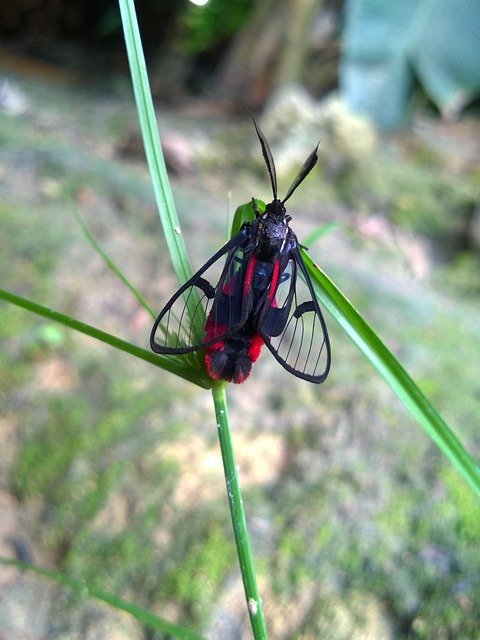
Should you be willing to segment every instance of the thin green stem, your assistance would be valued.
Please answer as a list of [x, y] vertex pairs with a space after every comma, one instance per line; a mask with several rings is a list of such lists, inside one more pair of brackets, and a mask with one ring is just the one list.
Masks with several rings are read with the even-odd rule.
[[147, 160], [152, 178], [155, 196], [169, 251], [175, 271], [180, 283], [185, 282], [191, 275], [191, 270], [183, 237], [180, 232], [180, 226], [161, 148], [157, 124], [137, 19], [133, 0], [119, 0], [120, 8], [133, 87]]
[[137, 300], [151, 316], [154, 320], [157, 315], [140, 292], [130, 281], [121, 269], [106, 252], [97, 240], [84, 221], [76, 205], [73, 197], [70, 191], [65, 188], [65, 195], [69, 202], [69, 209], [74, 219], [79, 226], [85, 237], [94, 250], [98, 253], [108, 267], [121, 282], [127, 287]]
[[82, 333], [102, 342], [106, 343], [115, 348], [130, 354], [173, 373], [203, 388], [211, 388], [210, 380], [187, 364], [183, 364], [174, 358], [155, 354], [92, 326], [61, 313], [43, 306], [10, 292], [0, 289], [0, 298], [17, 306]]
[[203, 640], [201, 636], [179, 625], [167, 621], [150, 612], [146, 609], [103, 590], [93, 585], [87, 584], [85, 580], [80, 580], [72, 578], [63, 573], [46, 569], [35, 565], [8, 558], [0, 557], [0, 564], [8, 566], [13, 566], [20, 570], [33, 572], [38, 576], [52, 580], [67, 587], [72, 590], [83, 595], [91, 597], [104, 602], [116, 608], [124, 611], [130, 614], [139, 621], [170, 636], [184, 640]]
[[402, 366], [351, 304], [332, 282], [303, 251], [303, 258], [314, 284], [320, 300], [361, 351], [366, 356], [416, 420], [469, 483], [478, 495], [480, 495], [480, 470], [479, 466], [447, 424], [424, 395]]
[[[123, 28], [133, 87], [144, 146], [154, 191], [157, 206], [169, 253], [178, 281], [181, 285], [191, 277], [192, 272], [169, 181], [161, 146], [153, 103], [135, 8], [134, 0], [119, 0]], [[194, 289], [185, 301], [192, 324], [193, 334], [199, 342], [203, 336], [203, 319], [195, 311], [199, 303], [199, 297]]]
[[217, 383], [211, 388], [214, 402], [219, 440], [220, 444], [227, 490], [237, 550], [251, 624], [255, 640], [267, 640], [267, 634], [260, 595], [259, 595], [252, 553], [250, 545], [238, 474], [231, 437], [226, 398], [226, 383]]

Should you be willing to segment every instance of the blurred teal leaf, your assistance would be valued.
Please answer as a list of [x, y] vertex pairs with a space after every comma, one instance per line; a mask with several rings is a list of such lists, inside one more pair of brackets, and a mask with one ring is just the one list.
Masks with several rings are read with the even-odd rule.
[[383, 128], [396, 128], [405, 121], [416, 78], [443, 114], [453, 115], [480, 94], [480, 7], [477, 0], [404, 0], [398, 3], [387, 0], [351, 0], [347, 7], [346, 20], [340, 76], [341, 89], [346, 102], [354, 111], [365, 114]]

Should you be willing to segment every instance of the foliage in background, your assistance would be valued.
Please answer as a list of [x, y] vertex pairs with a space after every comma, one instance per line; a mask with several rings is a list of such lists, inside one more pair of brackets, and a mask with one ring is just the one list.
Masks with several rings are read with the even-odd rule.
[[232, 0], [227, 3], [223, 0], [210, 0], [205, 6], [198, 6], [191, 3], [181, 17], [181, 34], [182, 48], [187, 52], [194, 55], [223, 44], [243, 26], [249, 16], [253, 4], [252, 0]]
[[355, 111], [367, 115], [382, 128], [397, 128], [405, 122], [416, 79], [439, 109], [445, 114], [455, 115], [466, 105], [480, 95], [480, 12], [477, 0], [406, 0], [400, 3], [387, 0], [350, 0], [347, 5], [343, 52], [340, 69], [341, 90], [348, 105]]

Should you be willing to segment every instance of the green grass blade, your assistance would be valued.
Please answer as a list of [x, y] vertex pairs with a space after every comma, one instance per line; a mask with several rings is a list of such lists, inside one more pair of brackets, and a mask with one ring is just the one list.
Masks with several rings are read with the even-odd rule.
[[56, 311], [42, 306], [34, 302], [16, 295], [10, 292], [0, 289], [0, 298], [36, 314], [92, 337], [115, 348], [130, 354], [177, 375], [205, 389], [211, 388], [211, 380], [207, 375], [203, 375], [191, 367], [187, 366], [177, 359], [172, 357], [165, 357], [139, 347], [101, 330]]
[[[245, 222], [251, 222], [255, 219], [255, 215], [252, 201], [250, 201], [237, 207], [232, 222], [230, 234], [230, 238], [234, 236], [238, 233]], [[265, 204], [263, 201], [256, 199], [256, 202], [259, 210], [262, 214], [265, 210]]]
[[[183, 236], [181, 230], [169, 182], [159, 136], [140, 35], [133, 0], [119, 0], [123, 28], [134, 92], [145, 151], [154, 189], [155, 197], [171, 260], [180, 285], [191, 277], [192, 272]], [[204, 326], [197, 317], [193, 329], [194, 337], [199, 341], [203, 338]], [[194, 290], [187, 304], [190, 317], [193, 318], [198, 299]]]
[[152, 317], [155, 320], [156, 314], [137, 288], [132, 284], [117, 264], [108, 255], [101, 246], [82, 218], [77, 208], [73, 199], [69, 193], [70, 209], [73, 217], [79, 226], [88, 242], [92, 247], [100, 256], [108, 267], [121, 282], [127, 287], [137, 300]]
[[173, 266], [180, 283], [185, 282], [192, 274], [183, 237], [180, 231], [180, 227], [170, 186], [160, 142], [156, 118], [151, 95], [143, 50], [141, 42], [134, 4], [131, 0], [119, 0], [123, 27], [134, 92], [147, 161], [152, 179], [157, 204]]
[[335, 222], [331, 222], [315, 229], [303, 240], [302, 245], [308, 248], [310, 248], [317, 242], [326, 235], [337, 229], [339, 226], [339, 224]]
[[225, 389], [226, 383], [217, 383], [212, 386], [212, 392], [216, 414], [218, 435], [220, 444], [229, 503], [237, 550], [251, 624], [255, 640], [267, 640], [267, 634], [260, 595], [258, 590], [252, 553], [250, 545], [244, 507], [241, 492], [237, 466], [235, 460], [228, 415]]
[[0, 564], [8, 566], [13, 566], [20, 570], [31, 572], [40, 577], [54, 581], [84, 596], [88, 596], [100, 601], [107, 603], [117, 609], [127, 612], [140, 622], [144, 623], [150, 627], [176, 638], [183, 640], [204, 640], [201, 636], [179, 625], [166, 621], [140, 606], [123, 599], [96, 587], [92, 585], [88, 585], [84, 580], [76, 580], [58, 571], [54, 571], [23, 562], [13, 559], [0, 557]]
[[395, 357], [387, 348], [356, 310], [331, 281], [306, 254], [302, 252], [304, 260], [317, 292], [320, 300], [361, 351], [370, 361], [399, 398], [436, 444], [470, 484], [480, 496], [480, 470], [478, 465], [446, 423], [423, 394], [415, 383]]

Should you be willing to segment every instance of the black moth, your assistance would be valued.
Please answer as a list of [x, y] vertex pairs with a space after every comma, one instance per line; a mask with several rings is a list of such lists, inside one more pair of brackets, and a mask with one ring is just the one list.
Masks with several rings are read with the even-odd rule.
[[[256, 201], [252, 199], [256, 219], [252, 222], [246, 222], [238, 233], [207, 261], [203, 267], [175, 293], [158, 316], [152, 328], [150, 342], [152, 350], [161, 354], [184, 354], [204, 348], [207, 371], [212, 378], [240, 383], [247, 379], [264, 343], [284, 369], [296, 376], [314, 383], [321, 383], [327, 378], [331, 361], [330, 345], [327, 330], [312, 284], [300, 252], [297, 237], [289, 226], [291, 218], [286, 212], [285, 203], [310, 172], [317, 162], [317, 146], [307, 158], [282, 201], [278, 199], [276, 173], [271, 149], [254, 118], [254, 123], [271, 181], [273, 200], [266, 207], [264, 213], [260, 213]], [[199, 316], [203, 325], [203, 336], [193, 335], [193, 325]], [[212, 273], [226, 255], [225, 262], [219, 278]]]

